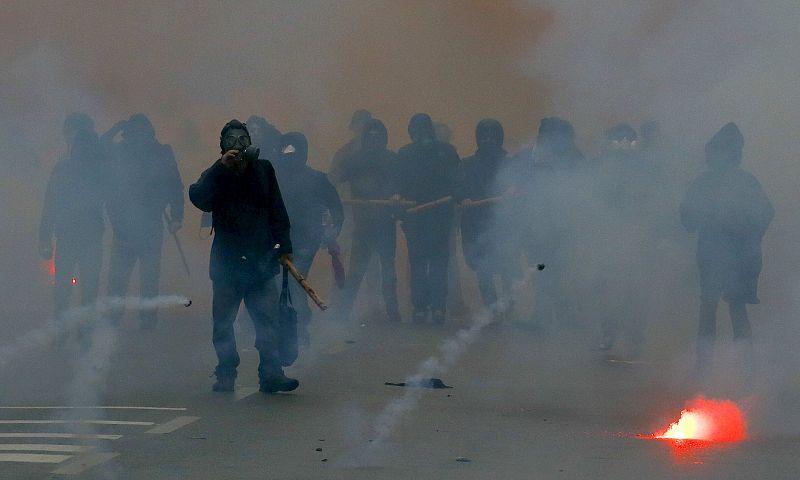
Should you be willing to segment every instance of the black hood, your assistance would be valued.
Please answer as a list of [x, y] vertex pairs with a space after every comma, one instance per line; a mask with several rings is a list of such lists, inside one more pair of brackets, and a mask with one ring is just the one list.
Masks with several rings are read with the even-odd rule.
[[502, 148], [504, 141], [504, 130], [500, 122], [494, 119], [483, 119], [476, 125], [476, 143], [479, 149], [498, 149]]
[[362, 132], [361, 141], [362, 147], [372, 150], [381, 150], [386, 149], [388, 142], [388, 132], [383, 122], [377, 119], [371, 119], [365, 124]]
[[705, 145], [705, 159], [709, 166], [713, 168], [723, 168], [735, 166], [741, 163], [744, 138], [736, 123], [730, 122], [721, 128]]
[[[294, 162], [306, 164], [308, 160], [308, 143], [305, 135], [299, 132], [288, 132], [280, 137], [278, 152], [280, 158]], [[286, 153], [283, 151], [290, 146], [294, 148], [294, 152], [290, 153]]]
[[436, 139], [432, 119], [427, 113], [417, 113], [410, 119], [408, 127], [408, 133], [413, 143], [424, 141], [432, 141]]

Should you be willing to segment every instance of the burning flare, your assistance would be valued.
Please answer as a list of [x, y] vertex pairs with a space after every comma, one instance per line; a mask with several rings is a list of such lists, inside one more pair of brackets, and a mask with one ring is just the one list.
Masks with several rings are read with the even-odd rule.
[[654, 434], [654, 438], [681, 440], [699, 440], [713, 442], [734, 442], [746, 439], [746, 423], [744, 415], [738, 406], [730, 400], [719, 400], [709, 399], [699, 396], [687, 403], [687, 407], [681, 411], [680, 419], [673, 423], [667, 428]]

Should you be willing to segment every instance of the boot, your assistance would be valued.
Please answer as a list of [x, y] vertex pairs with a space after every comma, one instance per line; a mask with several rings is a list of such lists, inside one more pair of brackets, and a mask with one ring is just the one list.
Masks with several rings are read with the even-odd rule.
[[233, 392], [235, 387], [235, 381], [237, 374], [235, 371], [231, 373], [229, 372], [223, 372], [216, 370], [214, 374], [216, 376], [216, 380], [212, 387], [212, 391], [217, 392]]
[[284, 371], [279, 370], [268, 376], [261, 378], [259, 382], [259, 391], [266, 393], [289, 392], [297, 389], [299, 385], [299, 381], [285, 376]]

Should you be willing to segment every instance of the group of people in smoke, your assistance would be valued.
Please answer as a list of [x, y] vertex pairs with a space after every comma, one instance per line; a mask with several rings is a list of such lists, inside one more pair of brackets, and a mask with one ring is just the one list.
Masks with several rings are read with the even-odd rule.
[[[586, 160], [576, 144], [573, 125], [557, 116], [541, 119], [535, 144], [511, 155], [504, 148], [504, 129], [498, 120], [483, 119], [475, 127], [476, 152], [462, 160], [427, 113], [414, 114], [407, 125], [410, 142], [395, 153], [388, 148], [389, 134], [384, 124], [363, 109], [354, 113], [350, 125], [354, 137], [335, 154], [328, 175], [308, 166], [308, 139], [300, 132], [283, 133], [260, 117], [226, 123], [220, 134], [220, 156], [188, 191], [196, 207], [213, 215], [214, 238], [210, 269], [213, 286], [213, 341], [218, 357], [216, 391], [232, 391], [239, 361], [232, 324], [243, 300], [256, 326], [256, 346], [260, 354], [259, 378], [262, 392], [292, 391], [299, 382], [284, 375], [275, 349], [277, 289], [274, 280], [280, 262], [289, 259], [306, 275], [320, 247], [338, 237], [346, 215], [337, 188], [347, 184], [352, 214], [352, 241], [347, 279], [338, 301], [339, 310], [349, 317], [372, 256], [379, 257], [382, 296], [389, 321], [401, 322], [395, 264], [398, 221], [408, 248], [413, 323], [442, 324], [447, 318], [448, 275], [454, 226], [459, 227], [465, 261], [475, 274], [485, 308], [499, 320], [510, 310], [512, 281], [540, 263], [547, 267], [534, 281], [535, 303], [530, 325], [536, 332], [547, 333], [554, 324], [574, 327], [581, 317], [589, 317], [602, 328], [601, 349], [611, 350], [622, 336], [628, 355], [639, 354], [650, 284], [659, 241], [674, 234], [679, 217], [688, 232], [697, 232], [701, 293], [698, 364], [706, 364], [715, 333], [717, 304], [721, 298], [729, 303], [735, 338], [747, 340], [751, 335], [745, 304], [758, 303], [757, 284], [761, 266], [761, 240], [775, 212], [757, 180], [740, 167], [744, 138], [734, 123], [726, 125], [705, 145], [706, 171], [691, 184], [683, 200], [671, 193], [686, 188], [666, 170], [671, 151], [660, 140], [657, 123], [644, 123], [639, 132], [624, 123], [607, 130], [605, 148], [596, 159]], [[150, 121], [137, 114], [98, 138], [90, 118], [76, 113], [65, 120], [64, 132], [71, 154], [55, 168], [47, 192], [40, 236], [42, 256], [52, 256], [51, 237], [56, 236], [56, 312], [63, 312], [69, 299], [69, 280], [76, 266], [81, 275], [84, 304], [93, 301], [98, 291], [104, 206], [114, 232], [108, 294], [123, 295], [134, 262], [140, 261], [142, 296], [157, 295], [163, 222], [172, 233], [182, 227], [183, 187], [170, 147], [157, 142]], [[292, 284], [301, 339], [307, 341], [311, 311], [299, 286]], [[260, 160], [245, 161], [242, 152], [251, 144], [261, 148]], [[153, 313], [142, 318], [145, 328], [156, 325]]]

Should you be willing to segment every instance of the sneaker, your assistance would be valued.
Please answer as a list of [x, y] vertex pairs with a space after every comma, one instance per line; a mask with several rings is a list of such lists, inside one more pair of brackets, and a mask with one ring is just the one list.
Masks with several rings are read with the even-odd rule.
[[299, 381], [285, 376], [283, 372], [264, 378], [259, 381], [259, 391], [266, 393], [289, 392], [297, 389], [299, 385]]
[[217, 378], [215, 382], [212, 387], [212, 391], [217, 392], [232, 392], [234, 391], [236, 375], [224, 375], [217, 373]]

